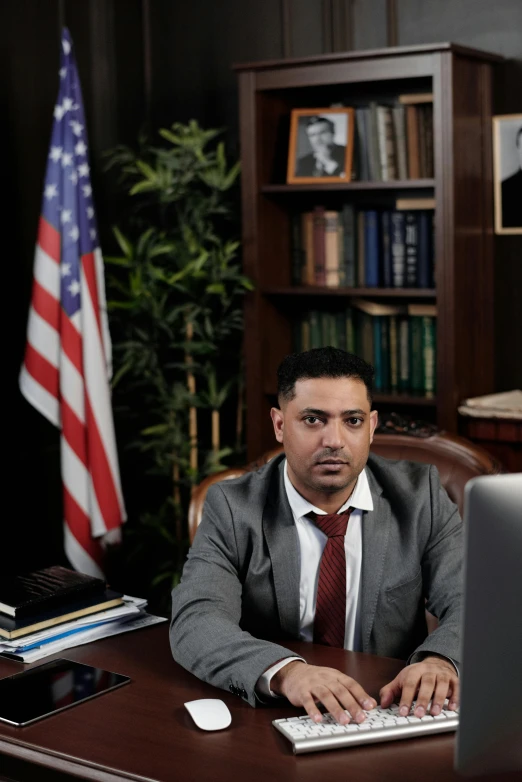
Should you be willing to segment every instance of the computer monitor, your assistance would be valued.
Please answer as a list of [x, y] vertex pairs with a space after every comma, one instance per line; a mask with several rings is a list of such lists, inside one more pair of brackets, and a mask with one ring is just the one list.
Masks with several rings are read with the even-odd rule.
[[455, 769], [466, 775], [518, 770], [522, 770], [522, 473], [505, 475], [477, 477], [466, 485], [464, 512], [465, 536], [465, 589], [461, 668], [461, 695], [460, 720], [456, 742]]

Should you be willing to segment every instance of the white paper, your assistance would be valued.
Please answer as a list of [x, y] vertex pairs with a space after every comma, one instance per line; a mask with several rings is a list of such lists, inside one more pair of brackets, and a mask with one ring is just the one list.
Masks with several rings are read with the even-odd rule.
[[125, 621], [107, 623], [99, 627], [80, 632], [55, 642], [50, 642], [39, 648], [17, 655], [17, 660], [27, 663], [33, 662], [56, 653], [65, 649], [86, 644], [97, 640], [155, 624], [167, 621], [165, 617], [157, 617], [140, 611], [138, 615]]

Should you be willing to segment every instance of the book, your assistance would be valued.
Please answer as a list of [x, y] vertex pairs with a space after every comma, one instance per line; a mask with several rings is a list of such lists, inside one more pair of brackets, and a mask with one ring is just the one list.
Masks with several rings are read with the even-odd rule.
[[321, 333], [320, 314], [317, 310], [313, 310], [309, 312], [309, 321], [310, 343], [310, 349], [318, 348], [321, 347], [321, 341], [322, 337]]
[[381, 238], [382, 248], [381, 257], [382, 261], [381, 278], [383, 287], [392, 288], [392, 264], [391, 241], [391, 216], [390, 212], [385, 210], [380, 214], [381, 224]]
[[292, 270], [291, 279], [293, 285], [301, 285], [303, 277], [304, 255], [304, 249], [302, 244], [301, 215], [294, 213], [291, 217], [291, 248]]
[[426, 176], [430, 178], [434, 177], [434, 153], [433, 122], [433, 103], [424, 106], [425, 118], [424, 127], [426, 139]]
[[357, 108], [355, 112], [356, 117], [357, 139], [357, 144], [359, 163], [359, 180], [366, 181], [370, 180], [370, 176], [368, 158], [368, 143], [365, 119], [365, 109], [361, 108]]
[[365, 252], [364, 256], [365, 266], [365, 283], [366, 287], [379, 287], [379, 242], [378, 213], [374, 210], [369, 210], [364, 212], [364, 234]]
[[418, 238], [417, 261], [417, 283], [419, 288], [429, 288], [431, 284], [432, 278], [431, 246], [431, 216], [429, 212], [422, 211], [418, 213]]
[[302, 285], [314, 285], [315, 276], [314, 259], [313, 223], [313, 215], [310, 211], [302, 214], [302, 237], [304, 252], [304, 257]]
[[435, 209], [436, 204], [434, 198], [397, 198], [395, 204], [395, 208], [398, 210], [428, 210]]
[[314, 263], [314, 284], [322, 286], [326, 284], [326, 269], [325, 246], [325, 224], [326, 226], [325, 209], [321, 206], [315, 206], [313, 213], [313, 241]]
[[399, 367], [399, 390], [403, 392], [409, 390], [410, 384], [410, 327], [409, 318], [406, 316], [399, 318], [398, 325], [398, 345]]
[[396, 157], [395, 153], [392, 111], [390, 107], [384, 106], [377, 106], [378, 142], [379, 140], [379, 155], [382, 177], [382, 181], [390, 181], [397, 178], [396, 167]]
[[410, 383], [412, 391], [419, 393], [424, 391], [424, 363], [422, 337], [423, 326], [422, 325], [422, 318], [417, 316], [410, 317]]
[[345, 317], [346, 339], [346, 350], [351, 353], [356, 353], [356, 343], [354, 323], [353, 312], [352, 308], [349, 306], [345, 308]]
[[378, 118], [377, 113], [377, 103], [371, 102], [368, 110], [367, 121], [368, 150], [370, 171], [372, 180], [377, 181], [382, 181], [382, 172], [380, 160], [379, 143]]
[[356, 236], [355, 213], [352, 204], [344, 204], [342, 208], [341, 216], [342, 232], [342, 245], [344, 276], [344, 285], [351, 287], [355, 287], [356, 283]]
[[435, 329], [435, 318], [427, 316], [421, 317], [422, 325], [422, 346], [423, 366], [424, 390], [428, 395], [432, 396], [435, 390], [435, 377], [436, 353], [435, 346], [436, 342]]
[[408, 178], [407, 159], [406, 115], [404, 106], [401, 105], [393, 107], [392, 111], [397, 161], [397, 175], [400, 180], [405, 180]]
[[414, 212], [405, 212], [405, 242], [406, 264], [406, 287], [417, 287], [417, 266], [418, 244], [418, 237], [417, 214]]
[[53, 566], [44, 569], [11, 577], [0, 576], [0, 612], [17, 619], [29, 616], [61, 606], [65, 606], [74, 601], [94, 595], [100, 595], [104, 593], [106, 586], [103, 580], [59, 566]]
[[340, 257], [339, 240], [339, 213], [336, 211], [327, 211], [324, 213], [325, 225], [324, 229], [325, 257], [325, 285], [328, 287], [339, 287], [340, 283], [340, 272], [339, 261]]
[[394, 288], [401, 288], [405, 286], [405, 213], [395, 211], [391, 213], [391, 245], [392, 267], [392, 280]]
[[418, 135], [417, 110], [416, 105], [408, 105], [406, 109], [407, 139], [408, 165], [408, 176], [411, 180], [420, 178], [419, 136]]
[[407, 306], [408, 314], [411, 316], [424, 316], [437, 317], [437, 306], [433, 304], [427, 304], [423, 303], [421, 304], [408, 304]]
[[417, 106], [416, 111], [419, 145], [419, 174], [420, 178], [427, 178], [427, 148], [426, 125], [426, 117], [425, 106]]
[[389, 342], [389, 357], [390, 379], [389, 385], [391, 390], [397, 391], [399, 384], [399, 340], [398, 317], [397, 315], [390, 315], [388, 320]]
[[403, 105], [413, 104], [428, 103], [433, 103], [433, 93], [413, 93], [411, 94], [403, 94], [398, 96], [399, 103]]
[[364, 222], [365, 214], [362, 210], [357, 215], [357, 278], [356, 285], [359, 287], [365, 287], [365, 226]]
[[352, 300], [352, 306], [372, 316], [381, 316], [400, 315], [407, 314], [408, 308], [411, 305], [389, 304], [384, 304], [361, 298], [357, 298]]
[[0, 637], [11, 640], [28, 635], [41, 630], [59, 625], [80, 617], [98, 613], [123, 604], [122, 594], [107, 589], [102, 597], [94, 597], [71, 603], [64, 612], [64, 608], [59, 607], [49, 611], [29, 616], [21, 619], [17, 619], [4, 615], [0, 615]]

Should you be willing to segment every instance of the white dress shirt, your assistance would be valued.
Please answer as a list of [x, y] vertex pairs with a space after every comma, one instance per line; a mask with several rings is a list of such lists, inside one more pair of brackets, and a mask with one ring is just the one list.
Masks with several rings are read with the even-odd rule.
[[[310, 512], [320, 515], [327, 515], [325, 511], [318, 508], [303, 497], [292, 484], [288, 475], [287, 463], [285, 459], [284, 470], [284, 480], [286, 492], [298, 534], [300, 555], [300, 640], [313, 642], [313, 627], [321, 558], [328, 538], [307, 516]], [[339, 514], [349, 507], [353, 507], [349, 520], [345, 536], [346, 576], [346, 618], [344, 648], [348, 650], [360, 651], [361, 647], [360, 582], [362, 559], [362, 527], [364, 510], [373, 510], [373, 502], [366, 473], [364, 469], [359, 475], [352, 494], [339, 510]], [[274, 695], [270, 688], [270, 680], [278, 671], [292, 660], [303, 658], [291, 657], [280, 661], [270, 668], [260, 677], [257, 687], [259, 694], [266, 697]]]

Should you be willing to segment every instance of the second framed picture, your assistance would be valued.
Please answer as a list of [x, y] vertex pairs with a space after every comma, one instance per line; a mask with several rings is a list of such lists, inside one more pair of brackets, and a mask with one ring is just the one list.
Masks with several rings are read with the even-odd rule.
[[345, 183], [350, 181], [353, 155], [354, 113], [353, 108], [320, 108], [316, 109], [293, 109], [291, 116], [288, 162], [287, 169], [287, 184], [301, 184], [323, 182], [340, 182]]

